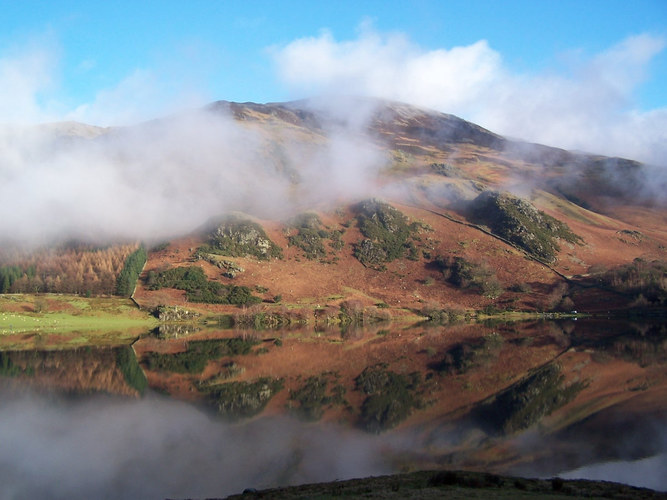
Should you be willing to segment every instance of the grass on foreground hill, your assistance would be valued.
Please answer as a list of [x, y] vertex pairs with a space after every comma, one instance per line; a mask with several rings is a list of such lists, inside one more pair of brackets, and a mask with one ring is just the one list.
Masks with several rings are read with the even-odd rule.
[[513, 499], [555, 499], [590, 498], [620, 498], [628, 500], [667, 498], [667, 493], [661, 493], [645, 488], [639, 488], [611, 482], [583, 480], [564, 480], [560, 478], [546, 479], [529, 479], [501, 476], [488, 473], [461, 471], [421, 471], [411, 473], [288, 487], [278, 488], [260, 491], [248, 490], [242, 494], [228, 496], [226, 500], [261, 498], [284, 499], [330, 499], [342, 497], [352, 498], [393, 499], [415, 498], [426, 499]]
[[91, 335], [102, 335], [112, 332], [147, 331], [158, 324], [155, 318], [140, 310], [129, 299], [110, 297], [85, 298], [81, 296], [49, 294], [40, 295], [18, 294], [0, 295], [0, 337], [10, 335], [33, 333], [44, 334], [57, 334], [61, 335], [84, 332]]

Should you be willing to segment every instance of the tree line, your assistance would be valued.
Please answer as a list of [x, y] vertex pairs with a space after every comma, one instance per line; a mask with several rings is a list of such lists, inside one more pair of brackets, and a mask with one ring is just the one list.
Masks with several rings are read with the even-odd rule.
[[127, 257], [123, 267], [117, 278], [116, 291], [117, 295], [128, 297], [131, 296], [134, 291], [138, 278], [142, 271], [147, 259], [147, 255], [145, 247], [141, 246]]
[[0, 258], [0, 293], [67, 293], [85, 295], [111, 295], [117, 292], [117, 278], [121, 272], [129, 255], [137, 250], [137, 244], [124, 244], [100, 248], [82, 245], [64, 248], [41, 250], [22, 255], [15, 255], [11, 258]]

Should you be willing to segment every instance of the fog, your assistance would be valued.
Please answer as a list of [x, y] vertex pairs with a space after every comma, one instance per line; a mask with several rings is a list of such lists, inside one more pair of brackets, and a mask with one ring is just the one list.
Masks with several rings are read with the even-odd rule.
[[527, 477], [543, 477], [548, 478], [557, 476], [567, 479], [587, 479], [617, 482], [667, 492], [667, 478], [664, 473], [667, 462], [667, 422], [663, 411], [653, 415], [617, 413], [613, 405], [551, 435], [543, 435], [534, 427], [512, 438], [512, 446], [520, 456], [534, 457], [532, 462], [527, 461], [510, 467], [509, 474]]
[[[428, 446], [419, 435], [405, 431], [391, 431], [378, 436], [335, 424], [305, 423], [286, 417], [264, 417], [239, 423], [229, 423], [195, 406], [150, 394], [142, 399], [124, 399], [102, 396], [79, 396], [69, 399], [51, 394], [3, 392], [0, 407], [0, 463], [1, 499], [43, 498], [47, 499], [190, 498], [219, 497], [242, 492], [246, 488], [262, 489], [284, 485], [339, 480], [400, 472], [401, 463], [410, 463], [410, 457], [447, 456], [450, 447], [457, 448], [474, 434], [466, 424], [432, 435]], [[666, 456], [663, 441], [660, 454], [648, 459], [588, 466], [569, 472], [563, 472], [556, 450], [553, 463], [537, 467], [527, 464], [512, 473], [527, 476], [585, 478], [616, 481], [667, 491], [667, 485], [663, 473]], [[595, 463], [598, 459], [591, 452], [591, 444], [581, 440], [567, 445], [579, 450], [581, 463]], [[554, 447], [555, 443], [530, 430], [520, 441], [530, 440], [534, 450]], [[507, 442], [515, 447], [516, 439]]]
[[[298, 103], [300, 107], [316, 112], [322, 128], [304, 134], [283, 124], [279, 128], [263, 125], [265, 129], [234, 119], [224, 106], [195, 109], [129, 127], [103, 128], [68, 122], [37, 126], [5, 126], [0, 128], [0, 199], [4, 200], [0, 228], [1, 243], [34, 246], [73, 239], [96, 242], [121, 239], [153, 242], [187, 234], [212, 218], [231, 211], [241, 211], [260, 218], [285, 219], [305, 209], [330, 209], [350, 201], [378, 195], [405, 197], [407, 187], [394, 184], [379, 185], [379, 172], [390, 163], [389, 153], [368, 136], [368, 126], [382, 100], [327, 96]], [[605, 166], [605, 180], [611, 189], [634, 187], [627, 195], [665, 202], [666, 169], [648, 166], [642, 173], [630, 176], [612, 162]], [[561, 186], [577, 185], [582, 164], [559, 164]], [[535, 147], [524, 142], [518, 154], [533, 156], [539, 164], [539, 151], [526, 151]], [[513, 179], [525, 191], [540, 179]]]
[[246, 488], [258, 488], [384, 474], [392, 471], [390, 453], [399, 451], [398, 442], [331, 425], [309, 425], [285, 418], [263, 418], [247, 423], [234, 424], [226, 423], [186, 403], [154, 397], [137, 400], [122, 400], [100, 397], [67, 401], [53, 397], [41, 397], [33, 395], [3, 397], [0, 406], [0, 478], [2, 499], [89, 499], [196, 497], [218, 497], [241, 492]]
[[112, 238], [156, 240], [190, 232], [210, 218], [231, 211], [242, 211], [260, 217], [287, 217], [297, 211], [349, 199], [373, 192], [376, 173], [386, 162], [385, 153], [368, 141], [360, 127], [337, 126], [327, 130], [327, 138], [315, 135], [303, 141], [278, 131], [276, 142], [264, 136], [259, 130], [243, 125], [221, 110], [200, 109], [127, 128], [102, 129], [73, 124], [61, 124], [37, 127], [6, 127], [0, 131], [0, 197], [3, 201], [4, 216], [0, 218], [0, 235], [17, 242], [37, 244], [56, 239], [102, 240]]
[[645, 487], [660, 491], [667, 491], [667, 478], [665, 474], [667, 467], [667, 454], [663, 453], [649, 458], [633, 461], [618, 461], [588, 465], [559, 475], [565, 479], [586, 479], [618, 482], [640, 487]]
[[323, 31], [318, 36], [304, 37], [275, 48], [273, 54], [277, 75], [296, 95], [315, 94], [343, 89], [347, 92], [401, 101], [456, 115], [503, 135], [548, 145], [610, 156], [618, 156], [664, 166], [667, 155], [667, 108], [642, 110], [636, 105], [638, 91], [649, 76], [652, 62], [664, 52], [667, 40], [663, 35], [644, 33], [630, 36], [595, 54], [585, 57], [574, 53], [561, 54], [562, 66], [551, 65], [541, 70], [515, 72], [503, 61], [503, 55], [483, 39], [467, 45], [429, 49], [423, 48], [401, 33], [383, 34], [366, 22], [355, 39], [339, 40], [330, 31]]
[[[509, 70], [500, 54], [485, 39], [463, 46], [425, 50], [400, 33], [383, 34], [366, 22], [355, 39], [339, 40], [326, 31], [269, 48], [276, 77], [295, 98], [320, 95], [308, 105], [332, 118], [322, 131], [304, 139], [287, 127], [272, 130], [275, 140], [222, 112], [191, 111], [207, 99], [196, 93], [197, 83], [183, 76], [138, 69], [114, 85], [99, 90], [92, 101], [70, 105], [57, 99], [58, 62], [62, 56], [56, 39], [39, 40], [0, 55], [0, 108], [5, 125], [0, 126], [0, 231], [2, 242], [38, 245], [58, 239], [104, 240], [111, 238], [159, 240], [189, 232], [212, 217], [235, 209], [261, 217], [287, 217], [303, 209], [318, 208], [377, 194], [377, 172], [389, 163], [387, 155], [365, 135], [373, 109], [372, 102], [331, 97], [340, 93], [397, 100], [458, 115], [504, 135], [590, 152], [627, 157], [656, 164], [648, 174], [654, 197], [664, 193], [667, 119], [665, 108], [641, 111], [632, 106], [635, 94], [650, 72], [651, 63], [667, 46], [664, 37], [644, 33], [622, 40], [598, 54], [573, 62], [569, 71], [518, 75]], [[92, 124], [62, 123], [69, 119]], [[24, 125], [54, 121], [51, 125]]]

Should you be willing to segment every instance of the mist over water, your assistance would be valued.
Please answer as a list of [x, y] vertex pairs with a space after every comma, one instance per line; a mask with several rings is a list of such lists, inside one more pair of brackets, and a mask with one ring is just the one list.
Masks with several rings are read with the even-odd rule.
[[329, 425], [309, 425], [287, 418], [270, 417], [239, 424], [226, 423], [188, 404], [153, 396], [138, 400], [123, 400], [105, 397], [69, 400], [26, 394], [3, 397], [0, 407], [0, 479], [2, 499], [97, 499], [191, 497], [217, 497], [242, 492], [246, 487], [266, 488], [271, 486], [333, 480], [390, 473], [392, 469], [383, 457], [384, 448], [393, 446], [390, 438], [371, 436], [360, 431]]
[[[376, 436], [352, 428], [329, 424], [305, 423], [288, 417], [265, 417], [241, 423], [226, 422], [192, 405], [151, 394], [139, 400], [97, 396], [67, 399], [53, 395], [3, 392], [0, 407], [0, 462], [1, 499], [44, 499], [193, 498], [220, 497], [242, 492], [246, 488], [263, 488], [397, 473], [401, 457], [437, 453], [445, 444], [427, 446], [414, 433], [395, 431]], [[524, 468], [520, 474], [528, 476], [579, 478], [613, 481], [667, 491], [667, 481], [662, 473], [667, 462], [667, 454], [662, 454], [642, 460], [589, 465], [569, 472], [560, 471], [555, 460], [552, 470]], [[532, 436], [534, 446], [549, 446], [549, 439]], [[446, 441], [458, 442], [462, 435], [455, 431]], [[587, 443], [579, 443], [582, 455], [586, 453]]]
[[634, 461], [619, 461], [596, 464], [579, 468], [559, 475], [565, 479], [584, 479], [621, 482], [627, 484], [640, 487], [647, 487], [659, 491], [667, 491], [667, 478], [664, 473], [667, 469], [667, 452], [653, 457]]
[[667, 422], [664, 418], [635, 416], [619, 428], [618, 422], [610, 422], [608, 426], [601, 425], [578, 434], [568, 435], [567, 431], [550, 435], [542, 435], [535, 429], [528, 430], [514, 438], [514, 444], [521, 455], [532, 456], [537, 453], [539, 458], [533, 463], [526, 461], [521, 465], [509, 467], [509, 474], [527, 477], [536, 477], [549, 478], [557, 476], [566, 479], [583, 479], [615, 482], [667, 492], [667, 477], [664, 473], [667, 468]]
[[[98, 384], [62, 384], [67, 373], [85, 372], [92, 365], [73, 351], [44, 351], [31, 364], [30, 351], [2, 351], [8, 367], [24, 370], [18, 375], [9, 370], [0, 380], [0, 499], [167, 498], [194, 498], [219, 497], [241, 492], [246, 488], [263, 488], [395, 473], [407, 469], [468, 468], [528, 477], [587, 477], [667, 490], [663, 474], [667, 449], [667, 423], [661, 398], [664, 391], [634, 385], [629, 388], [639, 399], [629, 398], [626, 405], [617, 405], [615, 390], [596, 397], [601, 409], [562, 428], [542, 427], [540, 422], [511, 435], [493, 434], [474, 412], [457, 420], [445, 416], [452, 408], [439, 407], [440, 417], [373, 435], [356, 428], [354, 407], [347, 424], [307, 423], [284, 416], [264, 416], [231, 424], [202, 406], [150, 393], [139, 399], [93, 394]], [[511, 351], [532, 358], [535, 350], [558, 344], [559, 353], [571, 343], [578, 346], [570, 355], [591, 350], [600, 354], [591, 361], [593, 367], [619, 356], [657, 372], [664, 368], [664, 331], [655, 325], [637, 325], [635, 332], [612, 324], [581, 321], [571, 324], [526, 325], [524, 333], [493, 327], [510, 340], [491, 358], [472, 368], [473, 372], [490, 369]], [[393, 338], [369, 332], [376, 342], [388, 348]], [[402, 328], [402, 337], [407, 343], [410, 333], [426, 341], [422, 328], [409, 332]], [[97, 369], [119, 370], [114, 361]], [[571, 408], [573, 417], [580, 416], [581, 404]], [[450, 378], [441, 378], [442, 385], [460, 383]], [[330, 339], [324, 336], [321, 343], [331, 347]], [[446, 335], [446, 328], [429, 335]], [[511, 342], [531, 337], [531, 342]], [[601, 336], [600, 329], [613, 332]], [[476, 330], [485, 326], [469, 325]]]

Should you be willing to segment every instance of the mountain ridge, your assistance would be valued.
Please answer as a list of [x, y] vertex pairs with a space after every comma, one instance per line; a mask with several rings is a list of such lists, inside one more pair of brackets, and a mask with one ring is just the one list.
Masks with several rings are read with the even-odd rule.
[[[232, 212], [244, 213], [269, 227], [268, 233], [287, 251], [284, 263], [303, 268], [303, 251], [293, 246], [295, 237], [307, 229], [290, 228], [287, 219], [312, 210], [325, 222], [318, 231], [338, 235], [340, 248], [319, 250], [320, 261], [309, 262], [321, 275], [332, 274], [336, 286], [323, 296], [339, 295], [345, 269], [356, 269], [361, 253], [378, 255], [395, 235], [384, 227], [384, 243], [364, 233], [355, 204], [375, 197], [405, 213], [410, 224], [421, 224], [433, 230], [431, 234], [421, 229], [389, 251], [399, 259], [375, 264], [400, 280], [381, 286], [403, 290], [404, 268], [416, 283], [436, 283], [438, 288], [411, 285], [410, 308], [429, 301], [482, 308], [499, 301], [471, 294], [471, 290], [455, 290], [439, 277], [452, 269], [438, 268], [437, 259], [461, 258], [480, 273], [493, 271], [505, 294], [519, 286], [515, 273], [525, 257], [536, 258], [547, 274], [535, 279], [549, 289], [556, 281], [591, 274], [591, 270], [629, 264], [633, 259], [662, 260], [667, 239], [663, 223], [667, 221], [663, 198], [653, 196], [662, 184], [647, 182], [646, 165], [629, 160], [574, 153], [556, 148], [512, 141], [457, 117], [400, 103], [364, 98], [349, 98], [341, 101], [306, 100], [264, 104], [217, 101], [202, 108], [130, 127], [97, 130], [100, 134], [85, 141], [111, 148], [120, 141], [117, 158], [131, 158], [127, 165], [114, 157], [122, 176], [135, 177], [133, 165], [141, 166], [155, 137], [178, 153], [169, 158], [171, 173], [181, 177], [184, 188], [170, 182], [166, 187], [187, 201], [189, 185], [195, 193], [202, 190], [201, 183], [219, 183], [227, 208], [216, 208], [214, 195], [206, 217], [185, 231], [169, 230], [175, 248], [182, 248], [177, 240], [205, 242], [205, 222]], [[475, 205], [487, 193], [498, 193], [505, 202], [483, 218]], [[194, 256], [185, 258], [160, 253], [161, 265], [183, 265]], [[367, 269], [359, 269], [360, 282], [351, 288], [362, 289], [377, 278]], [[75, 134], [89, 129], [66, 124], [55, 129]], [[282, 288], [273, 294], [296, 299], [298, 294]], [[134, 152], [135, 143], [143, 141], [148, 151]], [[510, 296], [506, 299], [527, 307], [525, 299]], [[240, 274], [238, 281], [248, 287], [257, 286]], [[152, 254], [146, 269], [159, 269]], [[242, 255], [239, 267], [255, 267]], [[330, 246], [329, 236], [310, 235]], [[181, 148], [179, 134], [190, 134], [188, 139]], [[213, 269], [205, 268], [210, 278], [220, 280]], [[236, 154], [248, 154], [235, 166]], [[197, 208], [197, 198], [183, 206]], [[152, 187], [139, 185], [138, 195]], [[235, 168], [241, 175], [226, 178]], [[205, 158], [204, 168], [199, 166], [199, 157]], [[127, 144], [118, 137], [132, 137]], [[150, 233], [140, 238], [151, 242]], [[159, 177], [160, 162], [154, 164]], [[506, 232], [510, 219], [514, 228]]]
[[[75, 149], [40, 171], [55, 183], [58, 173], [80, 154], [85, 161], [73, 173], [91, 199], [73, 205], [86, 223], [116, 222], [115, 229], [142, 222], [131, 238], [109, 238], [102, 244], [65, 245], [0, 260], [0, 285], [7, 296], [10, 312], [35, 321], [56, 303], [43, 293], [83, 295], [126, 294], [158, 328], [133, 342], [132, 350], [152, 389], [209, 406], [222, 417], [232, 419], [289, 413], [327, 423], [342, 422], [376, 433], [397, 429], [421, 436], [422, 450], [396, 454], [397, 463], [439, 468], [447, 464], [498, 471], [527, 466], [533, 459], [556, 460], [563, 471], [587, 459], [573, 451], [581, 440], [566, 440], [568, 432], [586, 434], [588, 417], [605, 422], [620, 414], [650, 418], [664, 414], [667, 214], [645, 164], [511, 142], [459, 118], [393, 103], [375, 110], [372, 100], [353, 106], [320, 103], [314, 109], [297, 104], [263, 105], [219, 102], [198, 110], [74, 141]], [[512, 439], [527, 428], [549, 436], [551, 447], [513, 448]], [[598, 438], [616, 456], [617, 435]], [[649, 454], [645, 428], [636, 451]], [[113, 202], [93, 210], [110, 193]], [[441, 441], [452, 432], [457, 436], [450, 445]]]

